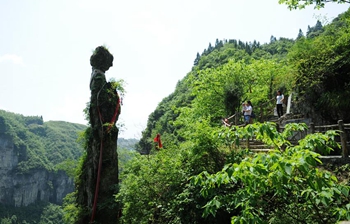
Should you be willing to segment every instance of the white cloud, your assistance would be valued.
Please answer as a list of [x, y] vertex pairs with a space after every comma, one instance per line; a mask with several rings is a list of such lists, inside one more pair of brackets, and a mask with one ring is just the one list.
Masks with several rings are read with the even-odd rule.
[[9, 62], [14, 64], [23, 65], [23, 62], [22, 57], [19, 56], [14, 54], [6, 54], [1, 56], [0, 57], [0, 63], [5, 62]]

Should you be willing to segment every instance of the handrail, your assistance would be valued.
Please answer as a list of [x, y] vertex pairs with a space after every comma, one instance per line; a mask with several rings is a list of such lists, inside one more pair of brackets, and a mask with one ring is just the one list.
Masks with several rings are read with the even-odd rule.
[[340, 138], [340, 142], [342, 151], [342, 158], [348, 158], [349, 156], [347, 145], [347, 135], [345, 131], [345, 129], [349, 130], [350, 124], [344, 124], [342, 120], [340, 120], [339, 119], [338, 124], [326, 125], [316, 126], [315, 127], [313, 123], [310, 124], [310, 127], [311, 133], [314, 133], [316, 129], [326, 129], [326, 130], [323, 131], [327, 131], [327, 129], [331, 129], [335, 130], [333, 129], [335, 128], [340, 131], [339, 134]]
[[338, 124], [334, 124], [332, 125], [327, 125], [315, 126], [315, 128], [336, 128], [340, 126]]
[[[320, 125], [316, 126], [311, 122], [309, 126], [309, 129], [311, 133], [320, 132], [325, 132], [329, 130], [339, 130], [340, 142], [341, 147], [342, 151], [342, 158], [348, 158], [349, 156], [347, 142], [347, 133], [345, 132], [349, 132], [350, 128], [350, 124], [344, 124], [342, 120], [340, 120], [339, 119], [338, 124], [324, 125]], [[284, 128], [277, 125], [278, 131], [283, 131]]]

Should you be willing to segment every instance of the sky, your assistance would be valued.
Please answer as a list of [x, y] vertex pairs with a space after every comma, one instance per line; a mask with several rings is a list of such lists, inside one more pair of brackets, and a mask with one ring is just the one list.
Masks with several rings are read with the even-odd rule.
[[124, 80], [126, 92], [118, 122], [124, 125], [118, 137], [125, 138], [142, 138], [142, 132], [146, 127], [148, 116], [154, 111], [161, 100], [173, 92], [178, 81], [183, 79], [192, 68], [197, 52], [202, 53], [210, 44], [215, 45], [215, 40], [234, 39], [249, 42], [257, 41], [263, 44], [269, 42], [271, 35], [277, 37], [296, 38], [300, 29], [306, 34], [308, 25], [314, 26], [318, 18], [324, 25], [349, 8], [349, 4], [327, 3], [324, 9], [316, 10], [311, 6], [305, 9], [290, 11], [286, 5], [279, 5], [277, 0], [167, 0], [132, 0], [128, 1], [114, 0], [62, 0], [58, 1], [48, 0], [0, 0], [0, 109], [26, 116], [42, 116], [45, 122], [51, 120], [87, 124], [83, 111], [90, 99], [89, 83], [91, 74], [90, 57], [96, 47], [105, 45], [114, 56], [113, 66], [106, 73], [107, 82], [111, 78]]

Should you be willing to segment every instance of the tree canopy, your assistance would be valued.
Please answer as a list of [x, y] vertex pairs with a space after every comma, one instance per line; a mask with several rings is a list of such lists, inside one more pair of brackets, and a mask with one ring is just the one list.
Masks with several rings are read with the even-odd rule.
[[319, 9], [320, 8], [324, 8], [326, 3], [336, 3], [341, 4], [346, 3], [350, 3], [350, 1], [348, 0], [279, 0], [279, 3], [282, 4], [286, 4], [290, 10], [297, 9], [302, 9], [309, 5], [315, 5], [315, 8]]

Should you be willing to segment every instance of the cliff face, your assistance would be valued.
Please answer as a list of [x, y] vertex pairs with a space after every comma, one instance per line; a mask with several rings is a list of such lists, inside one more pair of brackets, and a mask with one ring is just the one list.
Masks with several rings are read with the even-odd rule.
[[26, 206], [38, 202], [48, 202], [61, 205], [64, 197], [69, 193], [74, 191], [74, 182], [73, 178], [69, 177], [65, 171], [72, 173], [73, 166], [82, 154], [83, 150], [81, 146], [77, 141], [78, 133], [86, 129], [85, 125], [76, 124], [60, 121], [53, 121], [43, 122], [42, 117], [35, 116], [29, 117], [0, 110], [0, 204], [7, 206], [13, 206], [17, 207]]
[[10, 135], [4, 133], [0, 133], [0, 203], [17, 207], [29, 205], [38, 201], [43, 201], [58, 204], [62, 204], [62, 200], [66, 195], [68, 193], [72, 192], [74, 188], [74, 184], [72, 178], [69, 178], [64, 171], [53, 172], [43, 168], [32, 169], [28, 172], [24, 173], [18, 173], [17, 166], [21, 159], [25, 159], [26, 149], [26, 145], [15, 146], [13, 139]]

